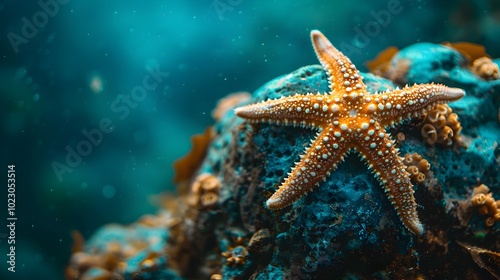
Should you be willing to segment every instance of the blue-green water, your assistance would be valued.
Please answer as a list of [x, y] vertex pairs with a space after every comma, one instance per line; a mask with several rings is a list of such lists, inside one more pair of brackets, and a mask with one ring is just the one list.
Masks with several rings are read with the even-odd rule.
[[[1, 166], [6, 186], [8, 165], [15, 165], [16, 181], [15, 274], [7, 270], [8, 229], [0, 229], [0, 278], [5, 279], [26, 279], [35, 274], [41, 279], [60, 279], [71, 250], [71, 230], [78, 229], [88, 238], [98, 226], [107, 223], [131, 223], [144, 213], [155, 213], [150, 196], [174, 189], [172, 162], [190, 150], [189, 137], [213, 123], [211, 112], [219, 98], [236, 91], [253, 91], [269, 80], [305, 65], [318, 63], [310, 46], [309, 31], [318, 28], [364, 72], [363, 63], [388, 46], [404, 47], [417, 42], [468, 41], [483, 44], [491, 57], [500, 57], [500, 27], [500, 5], [489, 1], [394, 1], [361, 1], [357, 4], [328, 1], [259, 1], [238, 0], [176, 1], [98, 1], [64, 0], [19, 1], [5, 0], [0, 3], [0, 84]], [[7, 223], [7, 186], [0, 204], [0, 223]]]

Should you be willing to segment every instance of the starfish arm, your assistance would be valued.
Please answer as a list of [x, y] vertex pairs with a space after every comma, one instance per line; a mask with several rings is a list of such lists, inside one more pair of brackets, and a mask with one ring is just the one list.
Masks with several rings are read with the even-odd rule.
[[354, 64], [349, 59], [333, 46], [329, 40], [318, 30], [313, 30], [311, 33], [311, 38], [315, 52], [324, 69], [328, 72], [330, 88], [332, 92], [349, 94], [352, 91], [366, 91], [365, 86], [359, 73]]
[[330, 172], [336, 169], [339, 162], [343, 161], [343, 157], [349, 149], [347, 145], [348, 141], [340, 136], [335, 136], [335, 129], [326, 127], [326, 129], [320, 132], [300, 160], [294, 167], [278, 190], [267, 200], [266, 204], [269, 209], [280, 209], [291, 204], [307, 193], [315, 186], [326, 179]]
[[296, 95], [289, 97], [271, 100], [240, 107], [235, 109], [235, 113], [240, 117], [250, 120], [250, 122], [265, 122], [274, 124], [278, 124], [317, 128], [323, 125], [327, 119], [335, 118], [338, 113], [338, 105], [334, 104], [330, 96], [319, 94], [310, 94], [306, 95]]
[[394, 146], [394, 142], [389, 137], [388, 133], [380, 126], [374, 125], [363, 132], [363, 138], [370, 140], [360, 142], [357, 148], [364, 160], [380, 182], [403, 223], [413, 234], [421, 235], [424, 230], [422, 225], [419, 220], [417, 213], [413, 187], [410, 180], [409, 174], [406, 170], [406, 167], [399, 156], [398, 150]]
[[365, 104], [365, 110], [370, 113], [378, 116], [378, 119], [382, 126], [391, 126], [395, 123], [410, 119], [424, 114], [433, 107], [438, 104], [451, 102], [462, 98], [465, 94], [464, 90], [457, 88], [452, 88], [439, 84], [420, 84], [386, 93], [375, 95], [370, 95], [364, 98], [371, 101]]

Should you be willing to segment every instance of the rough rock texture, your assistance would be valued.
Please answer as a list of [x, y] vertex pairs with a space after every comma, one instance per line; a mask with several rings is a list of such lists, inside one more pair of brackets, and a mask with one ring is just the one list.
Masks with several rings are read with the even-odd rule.
[[[454, 278], [485, 279], [493, 275], [474, 261], [469, 244], [495, 252], [500, 252], [500, 236], [498, 223], [491, 227], [485, 227], [481, 216], [476, 213], [470, 201], [472, 189], [481, 183], [487, 185], [496, 199], [500, 198], [500, 126], [498, 118], [500, 80], [485, 81], [475, 75], [467, 68], [465, 59], [454, 49], [440, 45], [423, 43], [414, 45], [400, 51], [391, 61], [394, 68], [401, 67], [396, 83], [425, 83], [436, 82], [465, 89], [468, 95], [461, 100], [450, 104], [463, 126], [462, 135], [467, 148], [456, 145], [452, 147], [426, 145], [419, 133], [421, 120], [415, 120], [391, 130], [391, 134], [404, 133], [404, 140], [398, 140], [401, 156], [407, 153], [417, 153], [430, 163], [430, 174], [423, 183], [415, 186], [419, 217], [426, 228], [423, 236], [415, 236], [405, 229], [379, 184], [362, 161], [354, 154], [349, 155], [336, 171], [321, 185], [289, 207], [276, 211], [267, 210], [263, 203], [275, 191], [316, 132], [307, 129], [263, 124], [250, 126], [229, 111], [213, 127], [216, 134], [196, 175], [209, 173], [221, 182], [218, 201], [213, 208], [202, 210], [190, 210], [185, 201], [189, 201], [189, 192], [177, 201], [183, 221], [181, 229], [169, 234], [167, 247], [177, 249], [166, 252], [179, 252], [190, 257], [168, 256], [183, 261], [175, 266], [183, 277], [197, 279], [290, 279], [411, 279], [419, 278], [446, 279]], [[289, 74], [273, 80], [254, 92], [252, 102], [300, 93], [328, 92], [326, 74], [318, 64], [301, 68]], [[365, 84], [370, 92], [381, 91], [397, 87], [393, 82], [370, 74], [363, 74]]]
[[[469, 148], [456, 147], [450, 148], [425, 145], [419, 133], [417, 120], [390, 132], [404, 132], [407, 139], [400, 144], [401, 154], [417, 152], [430, 162], [433, 176], [420, 186], [415, 186], [417, 202], [420, 206], [419, 215], [426, 228], [424, 237], [414, 236], [406, 232], [379, 185], [358, 157], [352, 155], [322, 184], [293, 205], [279, 211], [266, 210], [263, 203], [276, 189], [315, 133], [306, 129], [262, 124], [253, 127], [245, 125], [231, 114], [215, 125], [219, 137], [215, 139], [202, 166], [201, 172], [210, 172], [219, 176], [223, 186], [220, 197], [221, 210], [226, 214], [224, 231], [235, 228], [249, 235], [263, 227], [270, 231], [274, 244], [269, 263], [259, 266], [223, 267], [223, 274], [229, 278], [240, 276], [266, 279], [280, 276], [286, 278], [323, 278], [333, 274], [338, 277], [371, 278], [455, 277], [457, 263], [468, 273], [487, 277], [486, 271], [480, 270], [467, 253], [456, 242], [469, 242], [496, 251], [500, 250], [494, 240], [499, 237], [497, 228], [487, 229], [475, 221], [482, 220], [473, 214], [472, 223], [462, 226], [457, 212], [465, 211], [459, 202], [466, 199], [478, 182], [488, 185], [500, 194], [499, 150], [500, 132], [497, 116], [500, 81], [484, 81], [468, 70], [465, 60], [457, 51], [445, 46], [429, 44], [417, 44], [401, 51], [392, 59], [395, 65], [400, 60], [410, 60], [405, 77], [408, 84], [437, 82], [466, 89], [467, 95], [463, 100], [449, 104], [459, 116]], [[254, 93], [252, 102], [300, 93], [328, 91], [326, 77], [320, 66], [308, 66], [270, 82]], [[370, 92], [395, 88], [392, 82], [366, 73], [364, 79]], [[483, 232], [484, 240], [477, 240], [478, 232]]]

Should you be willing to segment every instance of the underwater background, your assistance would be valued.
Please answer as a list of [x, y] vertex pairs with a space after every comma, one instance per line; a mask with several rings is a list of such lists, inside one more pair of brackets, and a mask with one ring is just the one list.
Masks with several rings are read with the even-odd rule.
[[[494, 58], [500, 57], [500, 2], [491, 0], [449, 1], [407, 1], [401, 0], [365, 1], [251, 1], [245, 0], [169, 1], [99, 1], [59, 0], [23, 1], [4, 0], [0, 2], [0, 82], [1, 168], [6, 183], [8, 165], [15, 165], [16, 181], [16, 273], [7, 270], [8, 230], [2, 225], [0, 232], [0, 279], [13, 279], [62, 279], [71, 251], [73, 230], [78, 230], [87, 239], [101, 225], [110, 223], [129, 224], [145, 213], [156, 213], [155, 195], [174, 190], [172, 163], [187, 153], [191, 146], [189, 138], [213, 123], [211, 112], [218, 100], [230, 93], [244, 91], [252, 92], [268, 81], [306, 65], [317, 64], [309, 37], [311, 29], [320, 29], [363, 72], [367, 71], [363, 64], [391, 45], [402, 48], [418, 42], [440, 43], [466, 41], [484, 45], [488, 54]], [[388, 6], [397, 10], [376, 27], [370, 25]], [[7, 187], [1, 199], [0, 220], [7, 225]]]

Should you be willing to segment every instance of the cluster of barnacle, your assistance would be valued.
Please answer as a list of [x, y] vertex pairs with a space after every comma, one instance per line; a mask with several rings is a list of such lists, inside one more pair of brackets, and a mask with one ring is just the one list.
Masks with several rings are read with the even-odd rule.
[[460, 133], [462, 129], [461, 125], [458, 119], [458, 115], [452, 111], [452, 110], [447, 104], [438, 104], [431, 110], [426, 113], [423, 124], [421, 128], [421, 134], [425, 142], [431, 145], [438, 143], [446, 146], [450, 146], [454, 144], [461, 145], [463, 144]]
[[125, 270], [130, 275], [140, 274], [145, 271], [151, 271], [159, 269], [165, 264], [165, 259], [162, 254], [163, 244], [164, 241], [160, 235], [149, 234], [157, 229], [162, 229], [171, 225], [172, 221], [172, 217], [169, 212], [164, 211], [157, 216], [148, 215], [143, 217], [136, 223], [129, 226], [109, 225], [102, 229], [104, 235], [103, 239], [109, 239], [104, 246], [100, 244], [92, 244], [88, 249], [84, 251], [84, 246], [85, 242], [82, 236], [77, 232], [73, 233], [74, 244], [72, 253], [69, 264], [65, 271], [66, 279], [124, 279]]
[[248, 256], [248, 250], [246, 246], [244, 246], [245, 242], [245, 238], [243, 237], [237, 237], [235, 240], [233, 245], [228, 246], [228, 250], [224, 252], [223, 251], [221, 255], [226, 259], [226, 265], [234, 266], [239, 265], [245, 264], [246, 261]]
[[[169, 228], [168, 244], [166, 251], [169, 256], [169, 266], [172, 267], [182, 275], [187, 275], [194, 272], [190, 271], [192, 262], [197, 260], [197, 250], [204, 247], [203, 243], [205, 239], [204, 233], [199, 232], [204, 228], [211, 214], [207, 210], [216, 209], [219, 198], [220, 190], [222, 186], [220, 181], [215, 175], [208, 173], [203, 173], [196, 176], [194, 180], [190, 183], [186, 181], [178, 184], [180, 184], [179, 188], [181, 195], [174, 204], [177, 209], [176, 215], [179, 219], [179, 223]], [[166, 208], [172, 208], [170, 205]]]
[[484, 221], [485, 225], [489, 227], [493, 226], [496, 222], [500, 221], [500, 200], [495, 201], [487, 186], [482, 184], [474, 188], [472, 195], [471, 202], [474, 207], [476, 207], [477, 211], [480, 215], [486, 216]]
[[473, 73], [487, 81], [499, 79], [499, 66], [495, 63], [488, 57], [484, 56], [486, 57], [481, 57], [474, 60], [472, 63], [471, 69]]
[[[110, 242], [106, 251], [99, 254], [92, 254], [83, 252], [84, 243], [85, 243], [83, 236], [79, 232], [75, 231], [72, 233], [74, 241], [72, 253], [69, 266], [66, 268], [65, 273], [66, 279], [99, 279], [96, 277], [110, 277], [112, 276], [111, 272], [118, 266], [119, 261], [116, 253], [119, 245]], [[90, 275], [97, 276], [92, 278]]]
[[195, 180], [191, 185], [191, 193], [188, 201], [190, 205], [200, 210], [213, 208], [217, 204], [221, 187], [222, 187], [220, 180], [215, 176], [208, 173], [204, 173], [197, 176]]
[[72, 255], [69, 267], [67, 267], [65, 273], [66, 279], [87, 279], [91, 280], [104, 279], [110, 279], [111, 277], [115, 277], [115, 279], [124, 279], [120, 274], [112, 272], [117, 268], [118, 261], [116, 256], [110, 253], [106, 254], [88, 254], [81, 252], [77, 252]]
[[168, 239], [169, 244], [166, 250], [168, 255], [170, 256], [169, 265], [179, 271], [182, 275], [189, 274], [190, 264], [196, 256], [194, 243], [202, 242], [203, 238], [200, 238], [200, 229], [205, 227], [203, 225], [210, 214], [207, 210], [216, 209], [222, 185], [220, 181], [215, 175], [208, 173], [202, 173], [197, 176], [191, 184], [187, 184], [187, 190], [181, 190], [181, 197], [174, 202], [172, 206], [166, 205], [166, 208], [177, 208], [177, 212], [175, 215], [179, 218], [179, 223], [169, 228], [170, 232]]
[[404, 155], [403, 163], [407, 166], [406, 170], [410, 175], [411, 181], [416, 184], [423, 183], [428, 175], [429, 170], [430, 166], [429, 162], [417, 153], [408, 154], [408, 153]]

